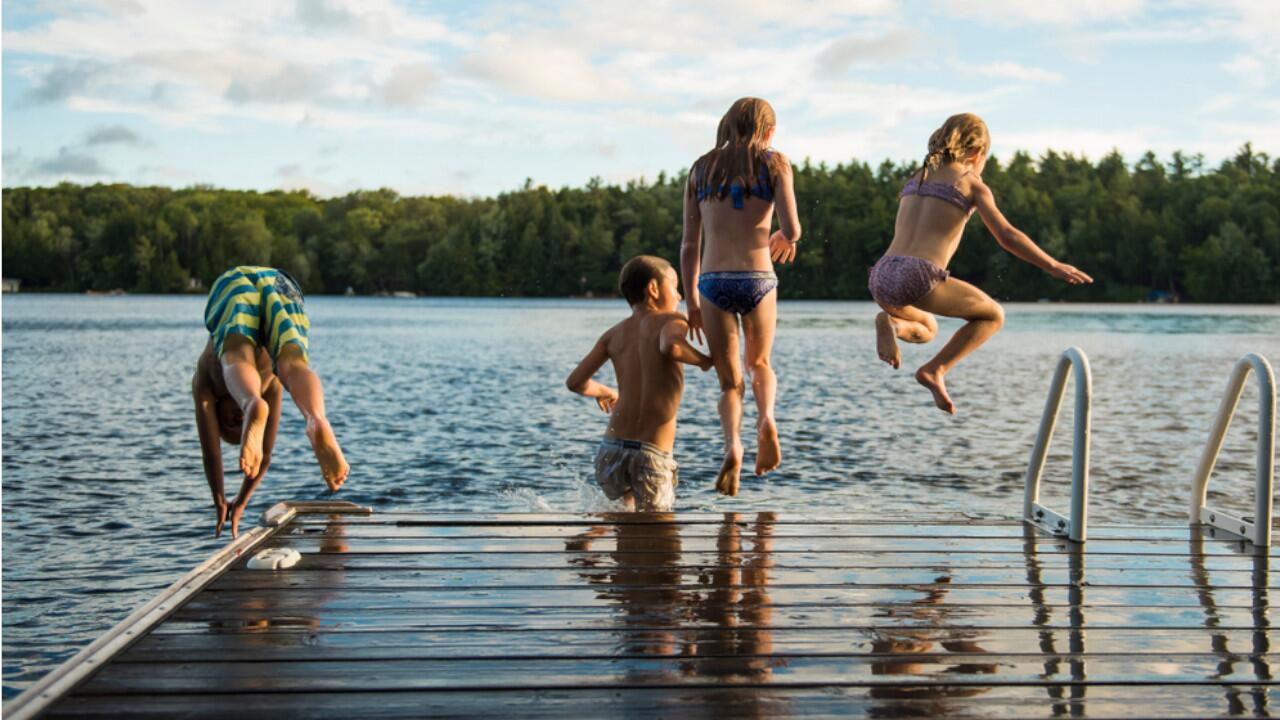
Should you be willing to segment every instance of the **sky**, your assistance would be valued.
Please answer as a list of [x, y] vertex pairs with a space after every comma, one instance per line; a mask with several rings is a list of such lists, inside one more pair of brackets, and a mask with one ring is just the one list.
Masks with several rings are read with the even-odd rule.
[[774, 145], [797, 162], [916, 161], [924, 155], [928, 134], [955, 112], [978, 112], [990, 126], [995, 156], [1052, 149], [1097, 158], [1116, 148], [1132, 162], [1149, 149], [1166, 158], [1175, 150], [1202, 154], [1214, 165], [1246, 143], [1277, 157], [1280, 149], [1280, 1], [1012, 0], [650, 0], [639, 4], [620, 0], [402, 2], [394, 0], [4, 0], [2, 51], [3, 186], [107, 182], [268, 190], [306, 188], [321, 198], [385, 186], [406, 195], [488, 196], [519, 188], [527, 179], [553, 187], [582, 185], [595, 176], [616, 183], [677, 172], [710, 147], [718, 119], [735, 98], [751, 95], [768, 99], [779, 117]]

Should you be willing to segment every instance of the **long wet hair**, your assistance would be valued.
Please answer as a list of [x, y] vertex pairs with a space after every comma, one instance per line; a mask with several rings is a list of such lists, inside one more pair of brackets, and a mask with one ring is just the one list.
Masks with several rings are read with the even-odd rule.
[[[729, 194], [731, 185], [739, 185], [749, 197], [753, 188], [764, 176], [769, 192], [773, 191], [773, 179], [780, 170], [778, 154], [767, 154], [766, 136], [776, 124], [776, 117], [770, 104], [761, 98], [745, 97], [734, 102], [719, 122], [715, 147], [695, 161], [691, 169], [687, 192], [695, 198], [700, 188], [711, 188], [710, 196], [720, 201]], [[767, 168], [767, 172], [760, 173], [761, 167]]]
[[977, 115], [970, 113], [960, 113], [950, 117], [936, 130], [931, 134], [928, 143], [928, 152], [921, 166], [921, 183], [930, 170], [937, 170], [943, 162], [966, 162], [975, 151], [988, 151], [990, 147], [990, 136], [985, 122]]

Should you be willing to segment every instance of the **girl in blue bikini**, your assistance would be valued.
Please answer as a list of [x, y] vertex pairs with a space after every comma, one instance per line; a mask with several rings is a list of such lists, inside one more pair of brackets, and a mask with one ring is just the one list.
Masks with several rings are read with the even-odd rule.
[[981, 179], [991, 141], [986, 125], [980, 117], [966, 113], [952, 116], [930, 136], [926, 160], [901, 190], [894, 237], [886, 253], [870, 270], [869, 290], [883, 311], [876, 316], [877, 348], [880, 359], [897, 369], [901, 361], [897, 340], [927, 344], [938, 332], [934, 313], [967, 321], [934, 357], [916, 371], [916, 381], [931, 391], [937, 408], [954, 415], [955, 407], [947, 391], [943, 376], [963, 358], [989, 339], [1003, 324], [1004, 316], [1002, 307], [978, 287], [955, 278], [945, 269], [959, 245], [964, 227], [975, 210], [1003, 250], [1069, 284], [1091, 283], [1092, 279], [1077, 268], [1054, 259], [1008, 222], [996, 205], [993, 194]]
[[[760, 98], [743, 98], [734, 103], [719, 124], [716, 147], [698, 159], [691, 168], [685, 195], [681, 265], [691, 337], [705, 336], [721, 387], [718, 408], [727, 447], [715, 487], [722, 494], [737, 495], [743, 452], [740, 430], [744, 392], [743, 365], [750, 378], [758, 411], [756, 472], [759, 476], [776, 468], [782, 459], [774, 413], [776, 378], [769, 363], [776, 322], [776, 279], [772, 262], [787, 263], [794, 258], [801, 230], [797, 215], [791, 164], [785, 155], [770, 148], [776, 122], [772, 107]], [[745, 357], [739, 360], [739, 322], [745, 341]], [[781, 229], [770, 234], [775, 209]], [[701, 240], [706, 235], [705, 253]]]

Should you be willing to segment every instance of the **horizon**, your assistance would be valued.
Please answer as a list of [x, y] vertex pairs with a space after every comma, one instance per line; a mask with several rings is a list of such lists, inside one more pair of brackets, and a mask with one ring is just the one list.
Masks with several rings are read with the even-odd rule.
[[1250, 141], [1257, 153], [1280, 155], [1280, 46], [1280, 4], [1259, 0], [1220, 3], [1087, 0], [1069, 7], [1038, 7], [1010, 0], [897, 4], [886, 0], [810, 1], [797, 8], [736, 1], [692, 6], [669, 1], [638, 9], [588, 3], [423, 3], [398, 1], [278, 0], [205, 5], [151, 0], [73, 0], [48, 6], [33, 2], [6, 3], [3, 21], [3, 185], [7, 187], [98, 183], [268, 191], [305, 189], [322, 199], [383, 187], [405, 196], [491, 197], [523, 186], [576, 187], [597, 178], [612, 186], [678, 172], [709, 147], [720, 115], [735, 97], [764, 96], [779, 114], [776, 146], [798, 163], [910, 162], [923, 155], [928, 134], [953, 112], [974, 111], [988, 120], [996, 157], [1052, 150], [1097, 161], [1115, 149], [1131, 164], [1149, 150], [1164, 159], [1180, 149], [1216, 167]]

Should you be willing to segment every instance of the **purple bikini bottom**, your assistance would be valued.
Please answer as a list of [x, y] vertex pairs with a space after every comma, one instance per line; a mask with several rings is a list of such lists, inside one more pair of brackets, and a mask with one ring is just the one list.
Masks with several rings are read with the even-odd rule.
[[902, 307], [913, 305], [926, 295], [938, 284], [946, 280], [950, 273], [929, 260], [912, 256], [885, 256], [875, 263], [870, 270], [868, 286], [873, 298], [880, 304], [895, 307]]

